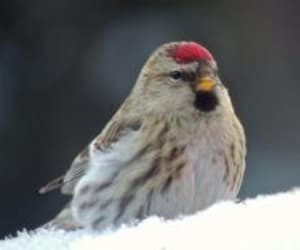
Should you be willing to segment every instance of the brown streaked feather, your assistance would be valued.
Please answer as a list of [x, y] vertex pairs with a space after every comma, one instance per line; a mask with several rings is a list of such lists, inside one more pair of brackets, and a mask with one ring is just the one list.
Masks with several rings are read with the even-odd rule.
[[66, 173], [65, 175], [58, 178], [50, 182], [39, 190], [39, 193], [43, 194], [59, 188], [61, 188], [61, 192], [64, 194], [73, 194], [74, 188], [79, 179], [85, 174], [89, 167], [90, 153], [89, 151], [91, 147], [100, 152], [110, 148], [112, 144], [118, 140], [121, 136], [127, 133], [131, 130], [138, 130], [141, 126], [141, 122], [138, 120], [131, 121], [129, 124], [121, 120], [114, 119], [105, 127], [101, 134], [94, 139], [91, 144], [86, 147], [81, 152], [75, 159], [71, 165], [70, 169]]
[[39, 191], [40, 194], [44, 194], [61, 187], [63, 185], [64, 177], [65, 176], [61, 176], [53, 180], [46, 185], [40, 188]]
[[110, 123], [110, 126], [101, 133], [101, 135], [96, 138], [94, 144], [97, 149], [101, 149], [103, 150], [108, 148], [115, 142], [123, 135], [127, 133], [131, 130], [134, 131], [139, 130], [142, 124], [140, 120], [136, 120], [129, 122], [120, 122], [119, 120], [115, 120]]
[[74, 186], [79, 178], [83, 175], [87, 165], [88, 161], [89, 154], [88, 153], [88, 147], [86, 147], [75, 159], [72, 164], [70, 168], [65, 175], [63, 175], [55, 179], [39, 189], [39, 194], [44, 194], [54, 190], [57, 189], [61, 188], [63, 194], [72, 194]]
[[88, 168], [89, 158], [89, 146], [87, 146], [74, 160], [69, 169], [66, 173], [64, 177], [64, 180], [61, 187], [61, 190], [63, 194], [71, 194], [73, 193], [74, 187], [78, 180], [83, 176], [85, 172]]

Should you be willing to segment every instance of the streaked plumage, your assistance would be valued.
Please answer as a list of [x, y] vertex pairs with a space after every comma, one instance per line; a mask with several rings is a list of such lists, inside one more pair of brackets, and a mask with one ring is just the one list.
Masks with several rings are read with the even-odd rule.
[[61, 186], [62, 193], [74, 195], [71, 202], [51, 223], [58, 227], [73, 228], [80, 226], [90, 227], [101, 230], [109, 226], [116, 226], [152, 215], [158, 215], [167, 218], [173, 218], [181, 214], [191, 214], [212, 204], [219, 200], [235, 198], [240, 188], [245, 168], [245, 138], [243, 129], [233, 110], [229, 95], [218, 77], [217, 65], [211, 54], [202, 46], [192, 42], [176, 42], [166, 44], [157, 49], [144, 66], [133, 90], [99, 136], [76, 158], [67, 174], [43, 188], [40, 192], [45, 192]]

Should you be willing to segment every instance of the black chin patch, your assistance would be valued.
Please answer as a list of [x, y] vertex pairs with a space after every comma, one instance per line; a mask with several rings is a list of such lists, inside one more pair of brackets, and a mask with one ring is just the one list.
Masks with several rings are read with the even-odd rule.
[[205, 112], [209, 112], [214, 110], [218, 104], [218, 99], [215, 93], [212, 91], [208, 92], [200, 91], [196, 93], [196, 97], [194, 103], [195, 107], [199, 110]]

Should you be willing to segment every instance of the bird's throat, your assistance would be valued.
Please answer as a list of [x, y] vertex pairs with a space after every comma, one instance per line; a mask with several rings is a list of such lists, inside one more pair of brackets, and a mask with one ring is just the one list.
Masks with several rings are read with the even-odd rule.
[[209, 112], [214, 110], [217, 106], [219, 102], [217, 97], [214, 91], [204, 92], [206, 91], [197, 91], [195, 99], [194, 104], [197, 109], [204, 112]]

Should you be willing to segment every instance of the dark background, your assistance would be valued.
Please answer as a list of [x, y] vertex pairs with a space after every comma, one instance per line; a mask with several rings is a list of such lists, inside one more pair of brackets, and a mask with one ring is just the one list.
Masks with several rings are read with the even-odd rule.
[[38, 188], [66, 170], [74, 156], [99, 132], [129, 92], [142, 65], [150, 53], [161, 43], [176, 40], [195, 40], [207, 46], [213, 53], [218, 61], [223, 80], [229, 88], [237, 111], [246, 128], [248, 143], [247, 171], [240, 196], [242, 198], [287, 190], [295, 186], [300, 186], [300, 136], [299, 132], [300, 118], [299, 46], [300, 42], [300, 1], [256, 1], [250, 0], [206, 1], [138, 0], [134, 1], [112, 0], [108, 1], [90, 0], [30, 0], [24, 1], [0, 0], [0, 193], [1, 197], [0, 212], [0, 237], [24, 227], [31, 229], [45, 222], [59, 210], [66, 200], [57, 192], [42, 196], [37, 193]]

